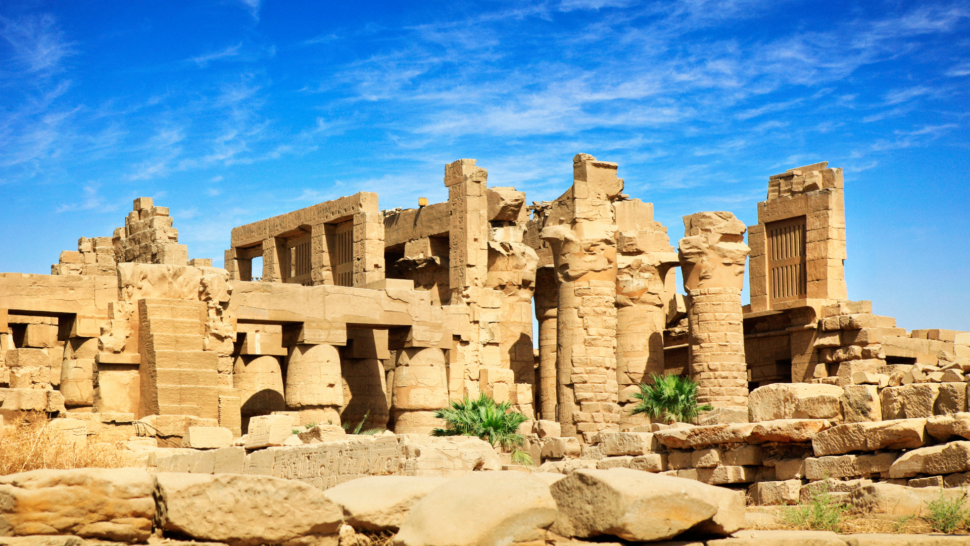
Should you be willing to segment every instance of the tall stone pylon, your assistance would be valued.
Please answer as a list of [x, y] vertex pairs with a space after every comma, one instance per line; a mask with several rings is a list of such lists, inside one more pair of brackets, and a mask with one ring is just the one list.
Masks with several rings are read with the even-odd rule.
[[691, 377], [699, 383], [698, 402], [718, 408], [735, 408], [746, 412], [748, 394], [741, 298], [746, 258], [750, 250], [744, 242], [745, 225], [730, 212], [700, 212], [684, 217], [685, 237], [679, 241], [679, 256], [685, 287], [689, 300], [689, 367]]

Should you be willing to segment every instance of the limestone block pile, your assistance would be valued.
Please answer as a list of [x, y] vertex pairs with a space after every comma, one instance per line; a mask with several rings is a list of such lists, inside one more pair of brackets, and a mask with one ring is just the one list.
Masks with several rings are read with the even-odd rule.
[[78, 251], [62, 251], [59, 257], [59, 263], [51, 266], [51, 275], [84, 275], [115, 276], [116, 261], [114, 245], [111, 237], [101, 237], [89, 238], [81, 237], [78, 241]]
[[0, 541], [4, 544], [83, 544], [79, 539], [144, 544], [152, 537], [236, 546], [329, 544], [370, 544], [375, 533], [391, 533], [394, 546], [462, 546], [615, 540], [650, 542], [672, 539], [685, 533], [714, 539], [729, 536], [744, 527], [744, 499], [730, 491], [685, 480], [627, 470], [582, 470], [565, 477], [517, 472], [476, 473], [452, 479], [381, 476], [355, 480], [324, 491], [304, 483], [267, 476], [231, 474], [151, 473], [136, 469], [112, 470], [39, 470], [0, 478]]
[[941, 383], [966, 382], [965, 372], [970, 371], [970, 333], [947, 330], [915, 330], [909, 334], [904, 329], [896, 327], [895, 318], [873, 315], [870, 301], [844, 301], [822, 307], [814, 346], [817, 350], [820, 365], [816, 366], [813, 382], [838, 385], [870, 384], [882, 387], [907, 385], [913, 383]]
[[113, 236], [116, 259], [118, 263], [146, 263], [176, 265], [188, 265], [188, 253], [187, 246], [178, 243], [178, 230], [173, 227], [173, 220], [169, 213], [168, 207], [154, 207], [152, 198], [142, 197], [135, 200], [133, 209], [125, 219], [125, 227], [116, 229]]

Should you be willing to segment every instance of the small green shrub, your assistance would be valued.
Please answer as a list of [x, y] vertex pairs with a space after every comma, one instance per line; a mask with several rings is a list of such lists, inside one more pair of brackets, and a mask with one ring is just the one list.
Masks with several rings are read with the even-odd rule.
[[910, 514], [900, 517], [893, 525], [893, 532], [898, 533], [902, 532], [911, 521], [915, 519], [915, 515]]
[[823, 482], [819, 489], [813, 492], [809, 501], [787, 509], [782, 515], [783, 521], [788, 525], [797, 529], [820, 530], [840, 532], [844, 518], [849, 507], [836, 499], [830, 492], [829, 485]]
[[939, 498], [927, 503], [927, 508], [928, 514], [923, 517], [935, 531], [943, 533], [949, 534], [956, 530], [964, 521], [968, 515], [965, 506], [967, 495], [965, 491], [960, 496], [953, 498], [947, 498], [943, 489], [941, 488]]
[[454, 436], [458, 435], [475, 436], [487, 441], [493, 446], [499, 445], [511, 454], [512, 461], [518, 464], [532, 465], [534, 462], [529, 454], [519, 449], [525, 440], [517, 430], [520, 425], [528, 420], [526, 416], [516, 411], [511, 410], [511, 404], [507, 402], [498, 403], [483, 393], [477, 400], [464, 399], [460, 401], [452, 401], [449, 408], [435, 411], [435, 417], [445, 420], [449, 428], [444, 429], [433, 429], [432, 436]]
[[639, 400], [631, 414], [645, 414], [652, 418], [689, 423], [693, 423], [701, 412], [713, 410], [711, 406], [707, 404], [699, 406], [697, 402], [697, 395], [698, 383], [687, 377], [669, 375], [651, 374], [652, 385], [643, 383], [639, 385], [640, 392], [635, 393], [631, 396]]

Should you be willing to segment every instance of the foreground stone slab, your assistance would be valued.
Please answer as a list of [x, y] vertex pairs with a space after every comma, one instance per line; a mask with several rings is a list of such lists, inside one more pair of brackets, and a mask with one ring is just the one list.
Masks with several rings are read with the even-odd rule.
[[910, 449], [922, 447], [926, 444], [926, 419], [902, 419], [898, 420], [863, 423], [851, 423], [839, 425], [819, 433], [811, 439], [815, 456], [836, 455], [857, 451], [874, 451], [884, 449]]
[[396, 546], [499, 546], [518, 542], [539, 541], [545, 538], [545, 530], [556, 520], [556, 503], [545, 480], [520, 472], [485, 472], [472, 474], [452, 480], [434, 490], [414, 505], [392, 542]]
[[744, 524], [744, 504], [741, 496], [731, 491], [688, 480], [620, 468], [609, 470], [577, 470], [555, 484], [550, 488], [560, 510], [553, 531], [561, 535], [580, 538], [612, 536], [632, 541], [648, 541], [669, 539], [693, 528], [716, 534], [726, 535], [739, 529]]
[[357, 530], [381, 531], [388, 530], [396, 531], [404, 521], [414, 504], [422, 499], [435, 489], [449, 482], [447, 478], [398, 476], [373, 476], [349, 481], [327, 490], [324, 494], [343, 510], [345, 521]]
[[156, 505], [152, 497], [153, 483], [151, 475], [140, 469], [80, 469], [76, 470], [40, 470], [0, 477], [0, 535], [47, 535], [60, 534], [125, 542], [145, 542], [150, 537]]
[[162, 531], [190, 537], [197, 540], [222, 542], [235, 546], [256, 546], [262, 544], [277, 544], [303, 537], [312, 537], [317, 540], [332, 536], [334, 545], [342, 519], [341, 509], [318, 489], [302, 482], [269, 477], [226, 474], [215, 475], [160, 473], [155, 475], [155, 496], [158, 502], [158, 526]]
[[0, 546], [83, 546], [87, 543], [81, 538], [76, 536], [66, 535], [38, 535], [26, 537], [0, 537]]
[[927, 503], [939, 499], [942, 491], [946, 498], [951, 500], [963, 497], [963, 491], [958, 489], [915, 488], [886, 483], [875, 483], [858, 488], [850, 494], [850, 500], [854, 509], [870, 512], [874, 514], [887, 514], [903, 516], [908, 515], [927, 515]]
[[970, 441], [959, 441], [935, 446], [926, 447], [907, 452], [898, 458], [889, 470], [890, 478], [907, 478], [922, 474], [933, 475], [958, 473], [970, 470]]
[[729, 538], [708, 541], [706, 546], [791, 546], [795, 545], [802, 546], [846, 546], [846, 542], [837, 534], [827, 531], [782, 531], [744, 530]]
[[843, 536], [848, 546], [949, 546], [964, 545], [968, 543], [968, 538], [964, 536], [925, 535], [899, 534], [860, 534]]

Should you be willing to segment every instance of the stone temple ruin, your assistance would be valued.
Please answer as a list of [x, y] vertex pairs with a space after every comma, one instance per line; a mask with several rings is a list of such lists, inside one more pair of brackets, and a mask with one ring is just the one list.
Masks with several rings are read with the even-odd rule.
[[[363, 192], [234, 228], [223, 268], [214, 268], [210, 259], [190, 259], [167, 208], [141, 197], [112, 237], [80, 238], [77, 251], [63, 251], [49, 275], [0, 273], [0, 417], [12, 418], [21, 410], [43, 411], [87, 423], [87, 433], [109, 426], [132, 426], [154, 446], [193, 447], [187, 431], [208, 427], [227, 429], [237, 438], [248, 432], [247, 449], [275, 445], [260, 428], [280, 416], [285, 436], [291, 427], [365, 422], [401, 434], [426, 433], [443, 424], [433, 414], [449, 402], [485, 393], [531, 418], [522, 431], [533, 434], [536, 462], [577, 458], [682, 474], [710, 483], [775, 484], [834, 476], [832, 469], [805, 471], [813, 437], [753, 431], [756, 423], [803, 419], [814, 435], [830, 426], [924, 420], [918, 442], [820, 450], [826, 455], [926, 446], [926, 420], [967, 412], [966, 372], [970, 372], [970, 332], [898, 329], [893, 318], [873, 314], [871, 301], [848, 301], [843, 262], [846, 258], [843, 172], [822, 162], [769, 177], [767, 199], [757, 204], [758, 224], [747, 227], [729, 212], [700, 212], [684, 216], [684, 235], [672, 244], [666, 227], [654, 220], [652, 204], [624, 195], [617, 165], [581, 153], [573, 159], [573, 183], [556, 201], [527, 203], [524, 191], [487, 185], [487, 170], [466, 158], [443, 169], [449, 200], [412, 209], [380, 210], [377, 194]], [[699, 383], [699, 401], [713, 406], [691, 430], [723, 431], [717, 438], [683, 438], [641, 415], [631, 416], [634, 392], [654, 373], [689, 375]], [[770, 458], [768, 451], [727, 457], [729, 446], [795, 441], [802, 448]], [[844, 479], [889, 474], [890, 459], [839, 473]], [[637, 448], [609, 447], [621, 433], [655, 435]], [[277, 461], [276, 474], [299, 478], [301, 471]], [[744, 306], [740, 295], [747, 274], [751, 298]], [[907, 479], [948, 472], [905, 471]], [[677, 268], [682, 272], [683, 294], [678, 292]], [[658, 456], [636, 464], [628, 458]]]
[[[848, 302], [843, 267], [846, 252], [842, 170], [818, 163], [770, 177], [767, 200], [758, 203], [758, 225], [746, 226], [729, 212], [703, 212], [684, 216], [685, 235], [672, 247], [666, 227], [653, 220], [653, 205], [626, 196], [615, 165], [581, 153], [573, 159], [574, 184], [556, 200], [527, 206], [525, 192], [487, 185], [487, 172], [472, 160], [459, 160], [444, 168], [449, 201], [405, 210], [379, 210], [377, 194], [363, 192], [232, 229], [224, 270], [211, 267], [211, 260], [189, 258], [167, 209], [141, 197], [112, 237], [80, 238], [77, 251], [63, 251], [50, 276], [9, 273], [0, 276], [0, 383], [4, 388], [4, 410], [19, 409], [17, 399], [46, 393], [49, 411], [134, 414], [138, 419], [154, 416], [185, 416], [216, 421], [239, 436], [253, 416], [287, 412], [300, 424], [362, 420], [400, 432], [427, 432], [438, 424], [432, 413], [452, 400], [486, 393], [532, 418], [560, 422], [562, 434], [589, 443], [599, 431], [633, 430], [650, 422], [629, 415], [630, 395], [652, 373], [685, 374], [700, 382], [699, 400], [717, 408], [702, 418], [705, 423], [748, 421], [748, 392], [773, 383], [819, 383], [844, 386], [938, 362], [939, 352], [967, 358], [968, 334], [942, 330], [904, 331], [891, 318], [873, 315], [869, 302]], [[741, 306], [746, 258], [752, 303]], [[682, 267], [685, 297], [677, 292], [675, 268]], [[253, 271], [253, 259], [261, 259], [262, 271]], [[533, 340], [532, 313], [540, 326]]]

